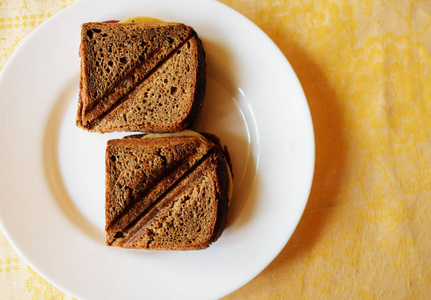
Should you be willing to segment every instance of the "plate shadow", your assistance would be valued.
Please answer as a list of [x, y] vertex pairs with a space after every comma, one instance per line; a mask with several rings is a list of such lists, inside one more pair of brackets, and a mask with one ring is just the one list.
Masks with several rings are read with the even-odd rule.
[[88, 220], [84, 216], [75, 205], [69, 195], [63, 182], [58, 163], [58, 137], [60, 124], [65, 112], [66, 106], [75, 94], [79, 79], [77, 74], [64, 89], [58, 98], [53, 107], [47, 122], [45, 132], [45, 136], [43, 142], [43, 158], [46, 177], [54, 198], [62, 211], [70, 221], [87, 235], [99, 242], [105, 243], [104, 233], [102, 232]]
[[202, 110], [193, 127], [194, 130], [207, 132], [215, 134], [221, 139], [221, 143], [227, 146], [231, 158], [234, 184], [232, 199], [230, 203], [226, 228], [234, 224], [239, 227], [243, 226], [253, 218], [257, 201], [256, 192], [259, 183], [255, 158], [257, 150], [255, 144], [257, 134], [249, 107], [247, 101], [241, 93], [240, 88], [235, 81], [235, 75], [229, 70], [235, 70], [235, 64], [228, 50], [218, 43], [203, 39], [203, 45], [206, 50], [207, 74], [207, 91]]

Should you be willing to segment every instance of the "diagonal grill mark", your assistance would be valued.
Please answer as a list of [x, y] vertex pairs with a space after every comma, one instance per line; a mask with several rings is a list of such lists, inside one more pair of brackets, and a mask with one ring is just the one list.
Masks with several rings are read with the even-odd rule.
[[[142, 191], [137, 195], [134, 198], [139, 200], [131, 201], [123, 210], [120, 215], [114, 218], [107, 228], [107, 230], [114, 229], [117, 227], [120, 227], [117, 229], [125, 229], [121, 228], [121, 224], [118, 225], [122, 218], [126, 217], [129, 212], [136, 208], [139, 204], [143, 202], [144, 197], [149, 196], [159, 184], [161, 184], [165, 181], [169, 183], [170, 177], [177, 173], [186, 172], [188, 168], [192, 168], [194, 166], [188, 167], [187, 165], [191, 158], [193, 159], [194, 156], [198, 156], [199, 154], [197, 149], [193, 149], [189, 155], [184, 158], [184, 162], [180, 164], [175, 167], [167, 174], [163, 175], [157, 180], [153, 184], [153, 188], [146, 189]], [[171, 185], [175, 183], [181, 176], [178, 179], [173, 178]], [[185, 171], [181, 170], [185, 168]]]
[[[201, 165], [202, 165], [204, 161], [214, 153], [216, 147], [213, 147], [196, 163], [188, 170], [177, 180], [165, 191], [146, 209], [126, 227], [122, 233], [124, 238], [120, 243], [122, 245], [129, 243], [141, 230], [152, 218], [141, 224], [140, 228], [134, 228], [145, 216], [150, 214], [153, 210], [157, 209], [157, 205], [164, 199], [164, 197], [183, 181], [186, 178]], [[129, 233], [134, 229], [135, 232], [131, 234]], [[116, 238], [115, 237], [111, 244], [115, 242]]]
[[[126, 81], [130, 81], [131, 76], [136, 70], [140, 68], [148, 62], [146, 57], [154, 57], [155, 53], [160, 53], [162, 48], [159, 48], [145, 55], [145, 50], [140, 54], [145, 57], [144, 60], [139, 59], [138, 63], [127, 72], [123, 74], [123, 76], [115, 81], [110, 89], [116, 89], [120, 84], [124, 84]], [[94, 118], [94, 114], [93, 112], [99, 105], [105, 108], [103, 101], [114, 93], [108, 90], [102, 96], [98, 97], [97, 101], [90, 106], [88, 110], [89, 110], [88, 114], [90, 114], [90, 118]], [[184, 40], [188, 40], [194, 33], [194, 30], [187, 35]], [[174, 48], [172, 51], [176, 50], [181, 46], [183, 42], [180, 42], [178, 47]], [[95, 120], [91, 120], [86, 122], [88, 126], [89, 124]], [[133, 81], [131, 87], [129, 88], [133, 88]], [[153, 68], [157, 67], [157, 64], [153, 67]], [[165, 58], [160, 61], [166, 60]], [[136, 83], [137, 86], [140, 82]], [[171, 52], [166, 55], [168, 56]], [[119, 98], [123, 97], [120, 95]], [[121, 94], [121, 90], [120, 93]]]
[[[179, 165], [174, 166], [168, 170], [170, 171], [161, 176], [153, 183], [153, 187], [142, 191], [136, 195], [132, 196], [135, 201], [130, 202], [122, 211], [119, 216], [115, 217], [111, 223], [106, 227], [106, 231], [119, 231], [124, 230], [125, 227], [130, 224], [129, 219], [135, 218], [141, 214], [143, 205], [146, 200], [157, 199], [160, 195], [160, 193], [167, 189], [177, 181], [189, 169], [201, 159], [209, 151], [214, 147], [214, 145], [210, 146], [205, 144], [201, 147], [192, 148], [191, 152], [186, 157], [181, 160]], [[158, 156], [162, 156], [160, 152]]]
[[[117, 107], [124, 102], [125, 102], [125, 98], [139, 87], [141, 86], [143, 82], [149, 78], [166, 62], [184, 45], [191, 39], [196, 36], [196, 33], [193, 31], [188, 37], [175, 48], [151, 70], [147, 74], [146, 76], [134, 86], [133, 86], [113, 104], [112, 104], [110, 108], [105, 111], [99, 116], [98, 115], [99, 119], [102, 119]], [[98, 120], [96, 117], [93, 121], [89, 122], [89, 129], [93, 128], [96, 124]], [[106, 99], [109, 95], [101, 99], [99, 103]], [[132, 69], [126, 78], [132, 73], [134, 69]]]
[[[119, 243], [122, 245], [126, 244], [132, 241], [141, 231], [153, 218], [156, 213], [155, 210], [159, 210], [167, 206], [171, 202], [161, 203], [165, 196], [169, 193], [202, 164], [214, 153], [215, 149], [216, 148], [212, 148], [191, 168], [176, 182], [168, 189], [153, 203], [140, 215], [131, 223], [126, 227], [125, 231], [127, 232], [123, 240]], [[145, 222], [140, 222], [144, 224], [139, 224], [139, 227], [135, 226], [142, 220], [147, 216], [149, 216]], [[158, 207], [160, 202], [163, 206]]]
[[[87, 118], [91, 119], [86, 122], [90, 125], [98, 118], [97, 111], [98, 109], [104, 111], [106, 108], [106, 106], [115, 106], [115, 103], [121, 99], [121, 97], [126, 96], [133, 88], [133, 79], [132, 77], [137, 69], [141, 68], [148, 62], [145, 58], [144, 60], [139, 62], [120, 78], [114, 82], [110, 90], [106, 91], [105, 94], [98, 99], [97, 102], [92, 104], [87, 113]], [[146, 55], [148, 57], [154, 57], [158, 53], [160, 53], [161, 47], [151, 52]], [[123, 96], [124, 91], [120, 88], [125, 85], [128, 84], [126, 88], [126, 92]], [[110, 104], [110, 98], [113, 98], [115, 102]], [[139, 85], [140, 81], [134, 85], [136, 86]], [[144, 51], [141, 55], [145, 55]], [[120, 89], [119, 92], [115, 90]], [[118, 99], [114, 99], [118, 97]]]

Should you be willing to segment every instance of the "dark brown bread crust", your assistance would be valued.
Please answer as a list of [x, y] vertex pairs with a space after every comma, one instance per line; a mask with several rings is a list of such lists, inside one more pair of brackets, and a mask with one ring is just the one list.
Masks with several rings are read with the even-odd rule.
[[206, 70], [205, 53], [201, 41], [195, 33], [195, 38], [197, 46], [196, 57], [195, 59], [199, 62], [198, 63], [196, 77], [196, 84], [194, 96], [195, 102], [194, 100], [190, 110], [189, 115], [184, 119], [182, 123], [178, 125], [179, 131], [181, 131], [191, 127], [194, 122], [197, 118], [201, 110], [206, 90]]
[[227, 149], [223, 150], [223, 152], [221, 148], [217, 148], [215, 157], [213, 157], [214, 161], [211, 162], [215, 169], [217, 174], [217, 180], [216, 184], [217, 188], [218, 209], [217, 213], [218, 217], [215, 226], [212, 237], [204, 247], [205, 248], [209, 246], [213, 242], [217, 240], [221, 235], [226, 225], [227, 221], [227, 214], [229, 202], [228, 196], [229, 182], [228, 167], [226, 163], [226, 158], [224, 154]]
[[[222, 233], [226, 224], [228, 205], [228, 190], [229, 180], [226, 159], [224, 152], [220, 145], [204, 137], [181, 137], [142, 139], [142, 135], [137, 135], [109, 141], [106, 153], [106, 223], [107, 245], [131, 248], [184, 250], [201, 249], [205, 248], [218, 239]], [[146, 171], [143, 179], [134, 180], [121, 178], [129, 172], [120, 161], [122, 149], [129, 149], [138, 160], [144, 152], [148, 159], [157, 163], [157, 157], [147, 153], [165, 153], [164, 164], [159, 165], [161, 170], [156, 169]], [[132, 202], [124, 205], [123, 200], [124, 194], [116, 188], [125, 184], [131, 195], [141, 187], [139, 181], [147, 185], [138, 192], [139, 196]], [[143, 163], [133, 164], [129, 158], [128, 169], [133, 170]], [[112, 206], [118, 206], [120, 212], [112, 216]], [[168, 149], [173, 147], [180, 151], [170, 151], [173, 156], [168, 155]], [[183, 217], [190, 214], [201, 217], [188, 218]], [[178, 232], [187, 232], [188, 237], [183, 236]], [[133, 186], [123, 183], [133, 181]], [[187, 144], [189, 148], [181, 150]], [[175, 164], [175, 159], [180, 160]]]
[[[82, 42], [81, 75], [77, 119], [77, 126], [87, 130], [101, 133], [117, 131], [164, 132], [174, 132], [183, 130], [191, 126], [201, 110], [206, 88], [206, 73], [205, 54], [201, 42], [192, 27], [177, 23], [166, 23], [137, 25], [127, 24], [87, 23], [83, 24], [81, 36]], [[118, 42], [131, 44], [125, 51], [122, 47], [112, 47]], [[111, 45], [114, 52], [121, 51], [122, 58], [117, 58], [113, 53], [102, 47], [107, 47], [111, 50]], [[100, 70], [99, 65], [109, 63], [106, 72]], [[116, 32], [122, 38], [116, 39]], [[163, 71], [167, 67], [171, 72]], [[140, 43], [139, 34], [143, 35]], [[130, 42], [126, 39], [131, 35]], [[98, 46], [102, 43], [106, 46]], [[180, 77], [180, 81], [174, 83]], [[100, 72], [102, 77], [98, 78]]]

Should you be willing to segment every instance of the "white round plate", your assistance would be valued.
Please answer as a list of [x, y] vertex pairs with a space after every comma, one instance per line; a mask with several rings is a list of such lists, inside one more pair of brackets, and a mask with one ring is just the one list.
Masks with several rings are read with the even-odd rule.
[[[39, 273], [54, 285], [79, 299], [124, 299], [161, 298], [212, 299], [224, 296], [239, 288], [261, 272], [281, 251], [297, 226], [308, 199], [314, 168], [314, 139], [311, 119], [304, 93], [289, 63], [270, 39], [249, 20], [217, 1], [183, 0], [146, 0], [106, 1], [82, 0], [48, 20], [32, 33], [12, 56], [0, 74], [0, 188], [0, 224], [5, 234], [23, 258]], [[164, 20], [182, 22], [192, 26], [202, 39], [206, 55], [208, 84], [203, 110], [193, 129], [215, 133], [229, 149], [233, 165], [234, 179], [234, 192], [228, 217], [228, 224], [220, 239], [207, 249], [198, 251], [159, 251], [129, 250], [106, 246], [104, 232], [104, 157], [107, 140], [126, 135], [122, 133], [105, 134], [89, 133], [75, 126], [78, 92], [80, 27], [83, 22], [128, 18], [137, 15], [151, 16]]]

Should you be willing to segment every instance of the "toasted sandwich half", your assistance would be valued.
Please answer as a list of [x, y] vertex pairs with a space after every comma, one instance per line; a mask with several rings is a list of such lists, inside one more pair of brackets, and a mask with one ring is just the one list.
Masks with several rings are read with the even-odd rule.
[[206, 248], [220, 237], [225, 227], [231, 187], [232, 187], [229, 158], [227, 149], [222, 147], [217, 137], [207, 134], [200, 135], [189, 130], [171, 135], [163, 134], [136, 135], [109, 141], [106, 152], [106, 245], [128, 248], [179, 250], [194, 250]]
[[147, 24], [105, 23], [93, 22], [82, 24], [80, 53], [81, 57], [80, 89], [76, 122], [78, 127], [95, 132], [131, 131], [140, 132], [176, 132], [189, 128], [199, 114], [205, 93], [206, 75], [205, 54], [200, 40], [193, 28], [180, 23], [153, 23]]

